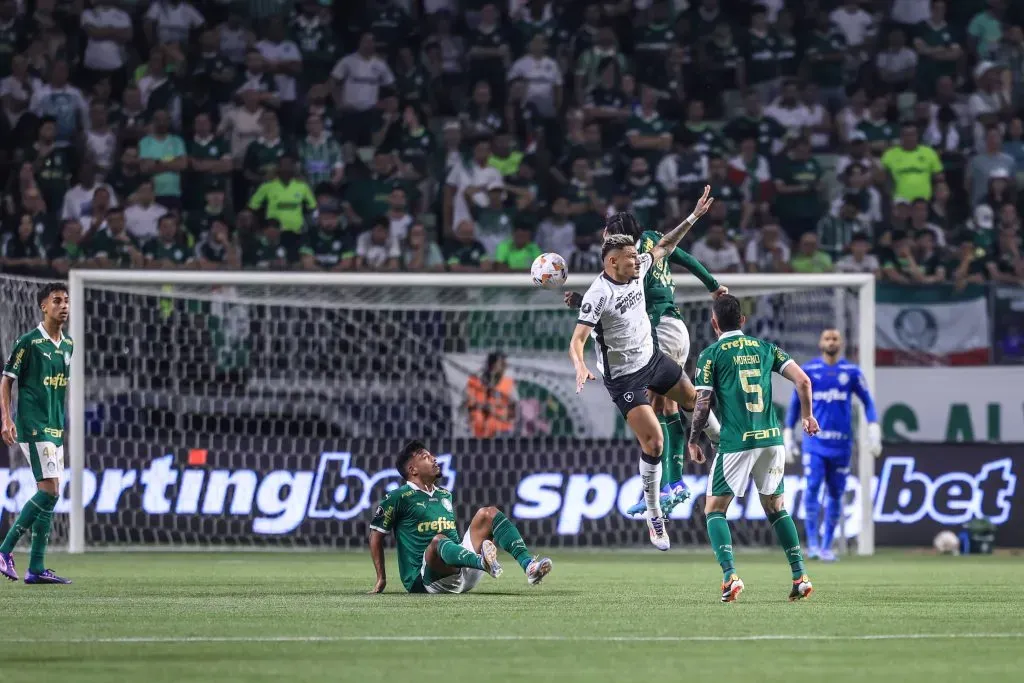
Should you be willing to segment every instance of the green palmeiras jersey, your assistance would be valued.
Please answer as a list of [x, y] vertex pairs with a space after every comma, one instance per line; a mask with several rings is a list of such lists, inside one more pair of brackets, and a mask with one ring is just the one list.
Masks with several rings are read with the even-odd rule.
[[720, 453], [734, 453], [758, 448], [783, 444], [782, 430], [774, 409], [771, 376], [772, 372], [781, 373], [792, 360], [789, 355], [770, 342], [745, 335], [737, 330], [724, 333], [719, 339], [700, 354], [696, 367], [695, 387], [697, 391], [712, 390], [717, 397], [717, 413], [721, 422]]
[[395, 531], [399, 569], [402, 582], [407, 591], [413, 591], [418, 581], [424, 554], [431, 540], [438, 534], [443, 534], [457, 543], [461, 543], [456, 524], [452, 493], [446, 489], [438, 487], [429, 492], [409, 483], [390, 491], [378, 506], [370, 523], [370, 528], [386, 534]]
[[[682, 266], [695, 275], [710, 292], [717, 290], [720, 284], [700, 262], [683, 250], [676, 248], [668, 258], [653, 264], [643, 283], [648, 315], [653, 329], [657, 326], [662, 317], [672, 317], [682, 320], [682, 315], [675, 303], [675, 288], [673, 276], [669, 266], [670, 262]], [[664, 236], [656, 231], [649, 230], [642, 233], [638, 246], [639, 253], [648, 253]]]
[[37, 328], [21, 336], [16, 342], [2, 373], [16, 380], [18, 385], [17, 413], [15, 422], [19, 442], [49, 441], [60, 447], [63, 443], [65, 420], [65, 398], [70, 375], [70, 364], [73, 351], [73, 340], [62, 333], [59, 342], [54, 343], [40, 324]]

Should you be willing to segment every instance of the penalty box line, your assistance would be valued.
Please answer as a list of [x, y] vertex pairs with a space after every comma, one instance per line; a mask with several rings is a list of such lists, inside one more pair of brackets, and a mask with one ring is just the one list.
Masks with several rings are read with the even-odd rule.
[[[56, 638], [57, 642], [68, 644], [188, 644], [221, 643], [321, 643], [366, 642], [490, 642], [495, 641], [605, 643], [617, 642], [638, 643], [662, 642], [677, 643], [705, 642], [709, 643], [773, 641], [853, 641], [991, 639], [1024, 639], [1024, 632], [997, 632], [993, 633], [926, 633], [837, 635], [811, 634], [759, 634], [728, 636], [613, 636], [504, 635], [484, 636], [468, 635], [422, 636], [380, 635], [346, 636], [179, 636], [96, 637], [82, 638]], [[4, 638], [2, 643], [17, 644], [55, 643], [55, 638], [44, 639]]]

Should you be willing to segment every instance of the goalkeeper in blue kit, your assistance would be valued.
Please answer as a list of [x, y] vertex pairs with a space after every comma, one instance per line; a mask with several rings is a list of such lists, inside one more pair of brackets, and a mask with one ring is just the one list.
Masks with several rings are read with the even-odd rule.
[[[868, 425], [871, 456], [878, 457], [881, 453], [881, 434], [874, 402], [860, 368], [855, 364], [841, 357], [842, 337], [837, 329], [826, 329], [821, 335], [818, 345], [823, 355], [804, 364], [802, 369], [812, 379], [814, 414], [821, 428], [817, 435], [803, 438], [803, 461], [806, 479], [804, 502], [807, 557], [831, 562], [837, 559], [831, 548], [837, 526], [840, 520], [854, 442], [851, 405], [853, 395], [858, 396], [863, 406]], [[784, 439], [787, 453], [794, 457], [798, 452], [794, 437], [794, 428], [800, 421], [800, 405], [798, 395], [794, 392], [785, 421]], [[824, 527], [820, 527], [820, 493], [823, 482], [827, 492]]]

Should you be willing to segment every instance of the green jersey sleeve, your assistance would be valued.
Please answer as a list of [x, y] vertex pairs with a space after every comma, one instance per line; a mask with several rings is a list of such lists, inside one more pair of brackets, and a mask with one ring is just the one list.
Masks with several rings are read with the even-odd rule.
[[694, 275], [706, 288], [709, 292], [713, 292], [718, 289], [719, 285], [718, 281], [707, 269], [704, 265], [687, 252], [677, 247], [669, 256], [670, 262], [683, 267]]
[[696, 364], [695, 387], [696, 390], [714, 390], [714, 345], [703, 350], [699, 356]]
[[21, 379], [27, 365], [29, 345], [29, 341], [27, 336], [22, 336], [16, 343], [3, 369], [3, 374], [14, 379]]
[[396, 492], [400, 489], [396, 489], [386, 494], [376, 509], [370, 523], [370, 528], [385, 534], [391, 533], [398, 521], [401, 498]]
[[781, 374], [786, 366], [793, 361], [789, 354], [773, 344], [771, 346], [771, 350], [773, 357], [772, 371], [776, 373]]

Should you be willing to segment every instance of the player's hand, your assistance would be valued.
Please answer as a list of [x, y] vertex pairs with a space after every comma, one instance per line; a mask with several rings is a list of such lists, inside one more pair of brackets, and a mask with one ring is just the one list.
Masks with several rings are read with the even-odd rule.
[[15, 444], [17, 440], [17, 429], [13, 421], [9, 418], [5, 417], [2, 424], [2, 437], [3, 441], [6, 445], [11, 446]]
[[576, 376], [577, 388], [576, 393], [578, 394], [581, 392], [586, 381], [591, 380], [596, 380], [595, 376], [588, 369], [585, 364], [581, 364], [580, 368], [577, 369]]
[[578, 293], [570, 291], [565, 291], [564, 298], [565, 304], [571, 309], [579, 309], [582, 304], [582, 295]]
[[692, 462], [699, 464], [706, 462], [706, 456], [698, 443], [690, 442], [687, 446], [689, 457]]
[[714, 202], [714, 198], [710, 197], [711, 187], [710, 185], [706, 185], [703, 193], [692, 212], [694, 216], [698, 218], [704, 215], [710, 208]]
[[728, 288], [724, 285], [720, 285], [715, 291], [711, 292], [711, 296], [713, 300], [716, 300], [723, 296], [728, 294], [729, 292]]
[[869, 451], [873, 457], [878, 458], [882, 452], [882, 436], [880, 426], [878, 423], [868, 423], [868, 429]]
[[378, 594], [383, 592], [386, 586], [386, 578], [379, 578], [376, 582], [373, 589], [367, 593], [369, 595]]
[[816, 435], [820, 430], [818, 423], [815, 417], [813, 415], [802, 420], [802, 421], [805, 434], [812, 436]]

